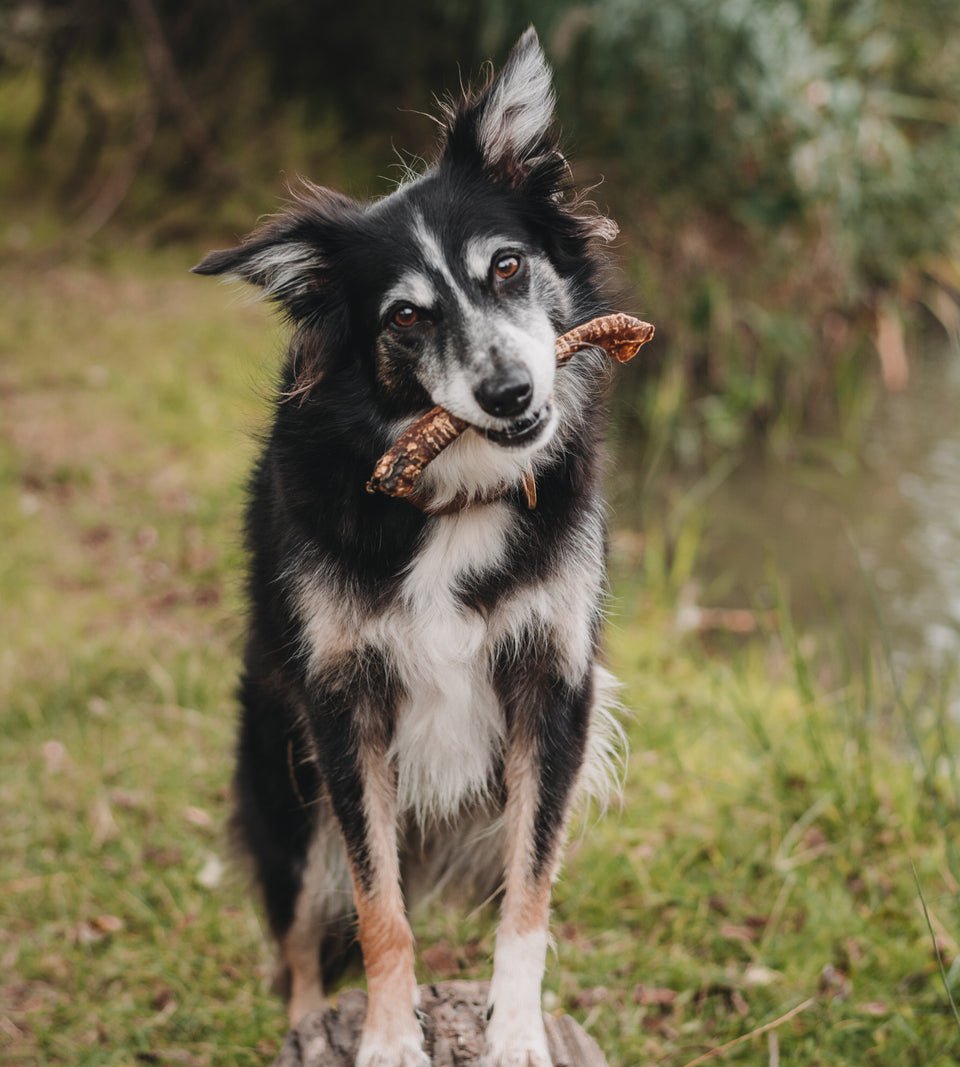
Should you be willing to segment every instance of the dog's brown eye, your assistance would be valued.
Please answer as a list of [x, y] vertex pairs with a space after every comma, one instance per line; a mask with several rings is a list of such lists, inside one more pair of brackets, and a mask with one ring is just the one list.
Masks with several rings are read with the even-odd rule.
[[399, 308], [394, 312], [392, 320], [394, 324], [400, 327], [405, 328], [412, 326], [419, 321], [420, 315], [417, 309], [411, 306], [406, 305]]
[[496, 277], [502, 280], [506, 280], [512, 277], [519, 271], [521, 263], [519, 256], [515, 255], [506, 255], [495, 261], [494, 270]]

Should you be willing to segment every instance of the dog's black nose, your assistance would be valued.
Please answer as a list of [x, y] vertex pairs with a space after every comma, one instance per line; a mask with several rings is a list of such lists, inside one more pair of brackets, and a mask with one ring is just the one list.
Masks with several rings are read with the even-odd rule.
[[483, 410], [492, 416], [505, 417], [518, 415], [525, 411], [531, 400], [533, 392], [533, 384], [530, 372], [521, 364], [512, 364], [484, 379], [474, 390], [474, 396]]

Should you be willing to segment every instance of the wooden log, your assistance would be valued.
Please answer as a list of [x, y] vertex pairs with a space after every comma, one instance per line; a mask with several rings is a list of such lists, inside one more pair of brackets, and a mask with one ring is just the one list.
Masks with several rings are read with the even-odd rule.
[[[420, 986], [420, 1008], [425, 1050], [434, 1067], [478, 1067], [483, 1048], [489, 982], [450, 981]], [[289, 1032], [279, 1055], [271, 1067], [353, 1067], [366, 1010], [366, 994], [357, 988], [341, 992], [336, 1007], [310, 1014], [293, 1030]], [[554, 1017], [545, 1013], [544, 1017], [549, 1049], [554, 1067], [609, 1067], [598, 1046], [570, 1016]]]

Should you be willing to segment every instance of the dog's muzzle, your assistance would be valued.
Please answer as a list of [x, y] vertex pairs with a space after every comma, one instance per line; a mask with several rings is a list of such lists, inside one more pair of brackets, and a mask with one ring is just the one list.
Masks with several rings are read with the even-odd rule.
[[485, 413], [494, 417], [501, 423], [496, 427], [485, 427], [481, 430], [488, 439], [504, 447], [519, 447], [534, 442], [549, 424], [552, 409], [549, 401], [536, 411], [530, 411], [534, 393], [533, 378], [529, 369], [521, 363], [511, 363], [498, 368], [496, 372], [481, 381], [474, 391], [474, 398]]
[[518, 417], [527, 411], [533, 396], [533, 379], [528, 369], [520, 363], [513, 363], [501, 368], [481, 381], [474, 390], [474, 397], [484, 412], [498, 418]]
[[497, 429], [486, 428], [482, 431], [488, 439], [504, 447], [518, 447], [529, 444], [536, 440], [550, 423], [550, 417], [552, 413], [552, 407], [549, 402], [536, 412], [528, 414], [515, 420], [504, 427]]

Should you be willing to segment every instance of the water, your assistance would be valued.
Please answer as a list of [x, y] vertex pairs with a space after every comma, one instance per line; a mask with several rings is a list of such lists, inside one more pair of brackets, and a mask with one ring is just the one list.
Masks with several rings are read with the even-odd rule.
[[702, 606], [762, 609], [776, 603], [776, 582], [786, 591], [793, 615], [805, 628], [843, 628], [854, 641], [883, 629], [898, 659], [939, 667], [960, 660], [960, 355], [944, 351], [916, 362], [909, 387], [902, 393], [883, 395], [871, 420], [857, 472], [842, 474], [826, 465], [747, 464], [734, 471], [704, 502], [705, 528], [697, 570], [698, 602]]

